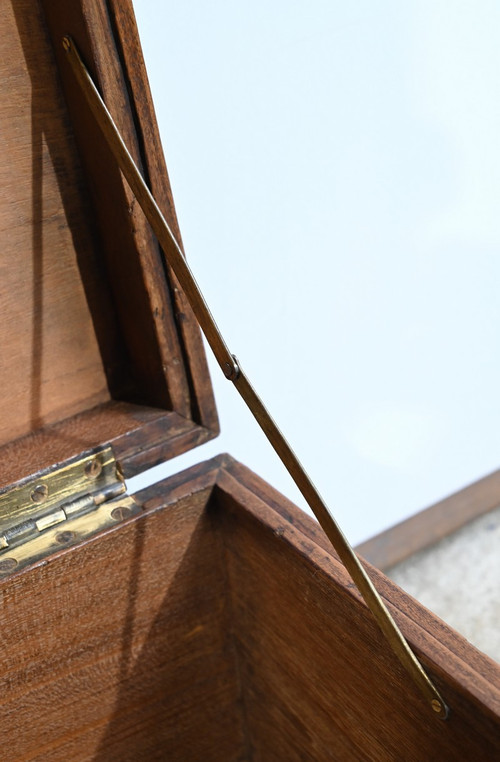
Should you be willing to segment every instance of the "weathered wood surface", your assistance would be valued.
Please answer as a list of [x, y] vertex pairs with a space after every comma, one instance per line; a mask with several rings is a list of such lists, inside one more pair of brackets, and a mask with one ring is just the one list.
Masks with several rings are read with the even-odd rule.
[[[128, 90], [127, 74], [122, 65], [120, 43], [115, 34], [107, 5], [100, 0], [52, 0], [43, 4], [54, 53], [83, 167], [93, 213], [115, 300], [121, 328], [125, 336], [136, 387], [135, 392], [155, 406], [177, 409], [183, 416], [189, 413], [189, 391], [181, 360], [181, 349], [172, 319], [167, 287], [161, 262], [150, 230], [123, 181], [120, 172], [105, 146], [62, 54], [62, 37], [68, 33], [76, 39], [102, 91], [108, 106], [118, 121], [122, 135], [136, 161], [142, 165], [141, 150]], [[171, 375], [164, 373], [169, 366]]]
[[[172, 226], [177, 230], [174, 209], [131, 6], [126, 2], [7, 0], [0, 7], [0, 80], [3, 95], [0, 110], [0, 130], [3, 158], [0, 173], [0, 280], [1, 298], [0, 343], [1, 351], [0, 446], [5, 445], [9, 464], [32, 453], [22, 477], [39, 469], [46, 454], [36, 453], [35, 442], [49, 441], [58, 462], [80, 453], [78, 438], [71, 435], [73, 428], [82, 431], [86, 421], [106, 421], [105, 442], [121, 437], [116, 446], [130, 472], [153, 465], [162, 457], [176, 454], [170, 442], [153, 440], [148, 458], [147, 433], [169, 435], [171, 415], [185, 421], [186, 437], [173, 436], [181, 450], [212, 437], [218, 432], [217, 416], [198, 329], [168, 272], [151, 232], [94, 127], [86, 106], [80, 101], [65, 59], [58, 62], [62, 33], [72, 33], [79, 42], [130, 147], [150, 181]], [[130, 414], [131, 431], [125, 431], [121, 405], [144, 406], [146, 420], [154, 407], [166, 425], [146, 428], [141, 438], [136, 431], [141, 414]], [[83, 438], [97, 444], [89, 426]], [[128, 439], [139, 443], [139, 451], [133, 455]], [[60, 82], [66, 87], [67, 106]], [[118, 421], [110, 420], [116, 410]]]
[[144, 406], [112, 401], [55, 424], [45, 427], [0, 448], [0, 490], [28, 475], [49, 467], [55, 463], [62, 463], [70, 457], [99, 446], [103, 443], [111, 443], [121, 463], [126, 477], [132, 476], [146, 469], [184, 452], [202, 443], [212, 435], [210, 431], [177, 414]]
[[[107, 4], [120, 44], [120, 49], [128, 81], [129, 94], [133, 102], [133, 111], [137, 116], [135, 126], [139, 135], [143, 158], [151, 191], [178, 243], [183, 249], [182, 238], [178, 223], [157, 123], [154, 117], [154, 109], [131, 0], [113, 0]], [[208, 370], [199, 327], [191, 309], [170, 267], [162, 259], [162, 264], [167, 268], [173, 301], [176, 326], [182, 338], [182, 349], [187, 362], [185, 367], [188, 383], [194, 392], [191, 396], [191, 414], [194, 421], [212, 431], [218, 431], [218, 421], [210, 386], [207, 382]]]
[[2, 683], [0, 737], [2, 760], [124, 762], [142, 760], [177, 760], [185, 762], [241, 760], [243, 735], [238, 699], [239, 690], [219, 536], [205, 510], [213, 482], [213, 471], [197, 482], [197, 489], [165, 510], [157, 510], [165, 500], [151, 499], [146, 515], [84, 545], [56, 557], [0, 585], [2, 601], [1, 656]]
[[146, 760], [286, 760], [384, 760], [494, 760], [500, 752], [500, 667], [477, 651], [378, 572], [377, 583], [402, 628], [450, 703], [452, 714], [447, 723], [434, 718], [391, 653], [318, 526], [256, 476], [226, 456], [176, 475], [138, 495], [145, 508], [143, 516], [0, 583], [3, 606], [0, 740], [5, 760]]
[[[205, 426], [216, 427], [217, 421], [198, 330], [175, 284], [167, 284], [164, 262], [150, 228], [100, 134], [70, 70], [61, 45], [63, 35], [68, 34], [74, 38], [134, 159], [151, 185], [169, 223], [178, 235], [178, 228], [134, 18], [131, 5], [120, 0], [104, 3], [100, 0], [51, 0], [44, 3], [47, 21], [88, 185], [91, 202], [100, 236], [120, 319], [139, 392], [145, 398], [136, 400], [171, 409]], [[186, 372], [185, 356], [195, 363], [193, 371]], [[176, 298], [172, 307], [171, 287]]]
[[492, 760], [500, 757], [500, 668], [375, 570], [371, 572], [399, 625], [451, 706], [451, 718], [445, 722], [434, 718], [386, 643], [318, 526], [241, 465], [228, 463], [217, 478], [217, 503], [226, 551], [248, 736], [251, 740], [252, 760], [335, 760], [420, 761], [429, 759]]
[[356, 548], [357, 552], [378, 568], [385, 570], [444, 538], [464, 526], [469, 522], [494, 509], [500, 505], [500, 471], [495, 471], [442, 500], [362, 543]]
[[[48, 39], [43, 33], [43, 23], [37, 2], [21, 1], [14, 4], [3, 2], [0, 7], [0, 79], [2, 94], [0, 113], [0, 136], [2, 156], [0, 167], [0, 290], [1, 296], [0, 343], [1, 351], [0, 374], [0, 445], [40, 427], [108, 400], [109, 394], [98, 344], [78, 267], [78, 256], [91, 258], [93, 243], [89, 225], [81, 175]], [[100, 290], [98, 277], [95, 271], [91, 288]]]

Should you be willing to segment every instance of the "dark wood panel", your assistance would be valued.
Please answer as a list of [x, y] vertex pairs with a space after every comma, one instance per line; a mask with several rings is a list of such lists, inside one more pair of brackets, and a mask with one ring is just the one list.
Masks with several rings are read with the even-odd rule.
[[0, 584], [2, 604], [1, 656], [3, 685], [1, 701], [0, 740], [3, 760], [96, 760], [123, 762], [141, 760], [240, 760], [243, 754], [243, 737], [239, 706], [239, 689], [227, 603], [225, 573], [216, 532], [205, 509], [214, 479], [213, 467], [208, 469], [195, 489], [167, 509], [160, 509], [151, 492], [145, 515], [91, 541], [52, 558]]
[[318, 526], [247, 469], [224, 455], [144, 490], [138, 497], [145, 505], [144, 515], [0, 583], [3, 617], [1, 658], [4, 690], [1, 701], [0, 739], [5, 760], [150, 760], [349, 760], [496, 759], [500, 750], [500, 668], [373, 569], [377, 585], [411, 643], [450, 704], [452, 714], [446, 723], [435, 718], [387, 647], [371, 617]]
[[[109, 425], [103, 443], [121, 437], [116, 444], [130, 473], [154, 464], [218, 434], [217, 416], [199, 333], [174, 284], [170, 285], [162, 256], [148, 226], [95, 129], [71, 79], [64, 56], [60, 57], [62, 34], [74, 32], [134, 155], [153, 185], [170, 223], [177, 225], [131, 6], [124, 4], [110, 5], [100, 0], [70, 0], [66, 2], [7, 1], [0, 10], [2, 25], [0, 74], [4, 95], [0, 117], [2, 145], [0, 224], [2, 243], [0, 258], [1, 309], [0, 342], [2, 353], [0, 380], [4, 392], [0, 401], [0, 446], [6, 445], [9, 463], [18, 471], [17, 454], [32, 450], [24, 476], [37, 471], [47, 454], [34, 452], [33, 443], [49, 441], [58, 461], [64, 459], [65, 439], [69, 456], [74, 455], [72, 426], [82, 432], [82, 422], [110, 417], [115, 409], [110, 400], [145, 406], [146, 421], [152, 407], [184, 419], [186, 436], [177, 436], [178, 425], [172, 427], [173, 439], [158, 441], [160, 427], [167, 438], [171, 426], [146, 426], [143, 437], [137, 431], [138, 414], [134, 416], [130, 432], [122, 431], [123, 415]], [[63, 96], [61, 80], [65, 83], [71, 115]], [[88, 428], [83, 438], [97, 444]], [[155, 436], [148, 448], [147, 433]], [[133, 442], [139, 446], [135, 454], [130, 450]]]
[[70, 71], [62, 47], [63, 34], [73, 35], [135, 160], [143, 165], [125, 75], [106, 3], [101, 0], [66, 0], [42, 3], [53, 47], [54, 54], [83, 168], [100, 243], [101, 254], [106, 263], [119, 321], [126, 340], [135, 382], [135, 401], [175, 410], [184, 416], [189, 414], [189, 396], [177, 334], [172, 324], [170, 304], [166, 285], [153, 236], [103, 141]]
[[129, 477], [201, 444], [212, 436], [212, 432], [175, 413], [137, 405], [112, 401], [55, 424], [41, 428], [22, 438], [0, 447], [0, 489], [49, 467], [55, 463], [61, 463], [85, 451], [107, 443], [112, 444], [113, 449], [123, 468], [125, 476]]
[[327, 550], [327, 542], [318, 526], [242, 466], [228, 464], [218, 479], [219, 520], [223, 524], [247, 721], [255, 760], [363, 760], [494, 759], [500, 754], [500, 668], [378, 573], [376, 582], [403, 630], [451, 706], [451, 717], [446, 723], [434, 717], [387, 646], [335, 554]]
[[[365, 566], [397, 622], [404, 628], [408, 638], [418, 649], [432, 653], [436, 664], [445, 673], [449, 673], [452, 666], [456, 672], [455, 676], [474, 699], [488, 707], [496, 715], [500, 715], [500, 666], [474, 647], [411, 596], [397, 586], [381, 571], [365, 561]], [[267, 505], [287, 524], [292, 524], [302, 536], [313, 542], [312, 547], [318, 547], [326, 551], [328, 557], [338, 558], [329, 541], [316, 522], [250, 470], [226, 455], [225, 467], [221, 472], [221, 478], [231, 477], [237, 481], [240, 490], [248, 491]], [[346, 579], [351, 594], [361, 601], [360, 596], [340, 563], [336, 568], [343, 573], [339, 580]]]
[[435, 543], [459, 529], [466, 524], [500, 505], [500, 471], [496, 471], [388, 529], [359, 545], [356, 549], [361, 556], [380, 569], [386, 570], [417, 552]]
[[[151, 230], [99, 132], [69, 68], [61, 43], [64, 33], [73, 36], [131, 153], [156, 195], [169, 224], [178, 232], [171, 191], [163, 157], [132, 8], [129, 3], [94, 0], [67, 0], [44, 3], [55, 54], [86, 176], [91, 200], [121, 324], [137, 382], [136, 398], [130, 400], [173, 410], [217, 431], [217, 418], [198, 330], [176, 284], [167, 281], [165, 264]], [[194, 363], [192, 368], [187, 367], [186, 361]]]
[[[0, 83], [2, 94], [0, 113], [0, 135], [2, 154], [0, 173], [0, 283], [1, 295], [0, 342], [1, 352], [0, 375], [0, 445], [22, 436], [45, 424], [49, 424], [108, 400], [110, 396], [100, 351], [78, 265], [79, 258], [92, 259], [94, 242], [88, 227], [84, 190], [76, 151], [70, 133], [64, 101], [57, 85], [57, 72], [38, 3], [21, 0], [15, 3], [3, 2], [0, 9]], [[98, 272], [88, 277], [88, 287], [99, 292], [98, 303], [104, 300]]]
[[[135, 125], [143, 155], [143, 162], [152, 192], [181, 248], [183, 248], [182, 241], [156, 119], [154, 117], [154, 109], [131, 0], [110, 0], [108, 4], [110, 15], [114, 25], [128, 85], [129, 96], [136, 116]], [[174, 316], [177, 328], [182, 338], [181, 346], [186, 363], [187, 380], [192, 390], [191, 403], [191, 413], [193, 420], [214, 431], [218, 431], [218, 421], [211, 388], [207, 381], [208, 369], [198, 324], [173, 272], [163, 257], [163, 263], [167, 271], [174, 307]]]

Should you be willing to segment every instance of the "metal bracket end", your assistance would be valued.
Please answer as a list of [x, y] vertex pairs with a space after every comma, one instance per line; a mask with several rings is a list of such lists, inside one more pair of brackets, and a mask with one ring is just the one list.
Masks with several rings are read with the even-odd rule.
[[235, 355], [231, 355], [233, 363], [225, 362], [222, 369], [226, 379], [233, 381], [237, 380], [240, 374], [240, 369], [238, 361]]

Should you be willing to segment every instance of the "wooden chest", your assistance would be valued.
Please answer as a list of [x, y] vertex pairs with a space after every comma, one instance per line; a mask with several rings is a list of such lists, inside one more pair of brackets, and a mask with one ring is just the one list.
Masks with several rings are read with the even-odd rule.
[[[434, 716], [389, 647], [319, 526], [250, 471], [224, 454], [135, 495], [135, 503], [123, 499], [119, 469], [98, 494], [96, 519], [88, 512], [87, 494], [112, 470], [111, 451], [127, 478], [217, 435], [218, 422], [198, 328], [190, 308], [141, 211], [104, 142], [64, 60], [63, 35], [70, 34], [79, 47], [128, 146], [177, 237], [179, 233], [130, 2], [126, 0], [5, 0], [1, 6], [2, 146], [1, 193], [1, 451], [0, 575], [2, 687], [1, 691], [1, 760], [180, 760], [464, 760], [500, 759], [500, 668], [371, 567], [370, 574], [401, 629], [451, 709], [446, 722]], [[65, 503], [53, 503], [54, 473], [74, 476], [78, 485]]]

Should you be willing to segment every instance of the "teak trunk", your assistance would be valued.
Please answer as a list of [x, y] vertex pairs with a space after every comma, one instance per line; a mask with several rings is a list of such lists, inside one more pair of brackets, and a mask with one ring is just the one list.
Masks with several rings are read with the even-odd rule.
[[[50, 762], [74, 760], [117, 761], [343, 761], [500, 760], [500, 668], [374, 569], [369, 571], [396, 621], [451, 708], [447, 722], [434, 717], [388, 645], [318, 525], [231, 456], [220, 456], [136, 494], [141, 512], [88, 539], [75, 539], [22, 570], [5, 569], [0, 548], [0, 593], [2, 620], [1, 760]], [[179, 233], [130, 0], [5, 0], [0, 7], [2, 101], [0, 120], [3, 149], [0, 216], [1, 238], [0, 488], [7, 491], [11, 485], [109, 443], [128, 477], [217, 435], [219, 426], [201, 342], [192, 313], [133, 197], [99, 135], [63, 61], [62, 36], [69, 33], [77, 43], [121, 131], [175, 234]]]

